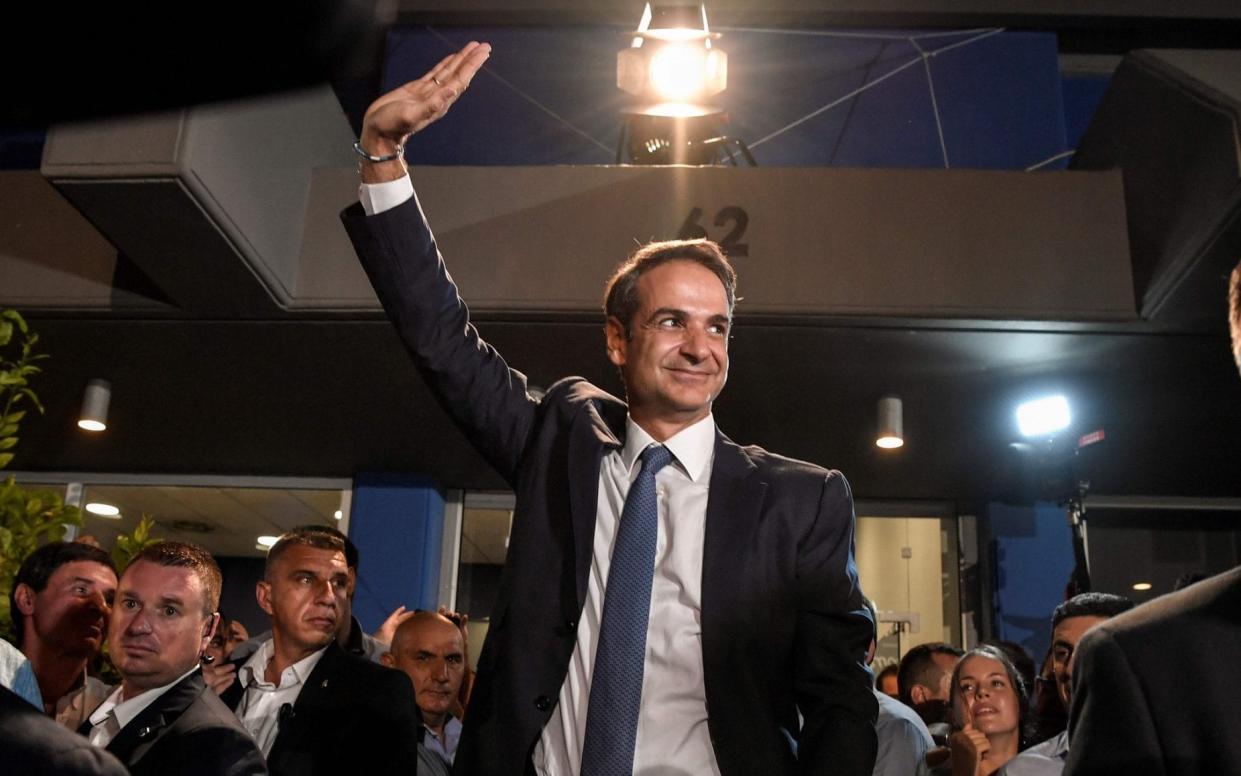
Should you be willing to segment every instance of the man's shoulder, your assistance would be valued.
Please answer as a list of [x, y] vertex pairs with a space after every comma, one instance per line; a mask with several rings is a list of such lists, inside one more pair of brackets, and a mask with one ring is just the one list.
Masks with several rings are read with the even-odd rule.
[[1174, 632], [1184, 634], [1197, 623], [1208, 623], [1222, 615], [1229, 617], [1241, 610], [1241, 565], [1231, 570], [1207, 579], [1176, 592], [1166, 594], [1114, 617], [1094, 628], [1085, 638], [1094, 641], [1109, 637], [1122, 646], [1133, 644], [1146, 644], [1163, 634]]
[[770, 478], [781, 479], [803, 480], [820, 484], [827, 480], [837, 479], [844, 483], [844, 475], [838, 470], [825, 467], [815, 463], [772, 452], [756, 445], [737, 445], [724, 436], [718, 449], [728, 450], [730, 445]]
[[113, 776], [126, 773], [123, 766], [104, 750], [91, 746], [85, 737], [79, 736], [56, 722], [4, 687], [0, 685], [0, 749], [4, 754], [5, 772], [36, 774], [106, 774]]
[[561, 406], [571, 409], [579, 409], [585, 405], [592, 404], [603, 407], [624, 409], [627, 405], [620, 399], [580, 376], [568, 376], [558, 380], [547, 389], [543, 402], [550, 406]]
[[354, 697], [356, 693], [361, 692], [368, 696], [385, 691], [390, 692], [394, 690], [402, 695], [407, 688], [412, 698], [412, 686], [404, 673], [372, 661], [361, 656], [351, 654], [332, 644], [307, 679], [307, 684], [321, 688], [335, 688], [339, 694]]
[[187, 730], [216, 729], [233, 731], [249, 738], [239, 719], [210, 687], [205, 686], [184, 710], [179, 720]]
[[901, 731], [923, 740], [929, 746], [932, 742], [932, 738], [925, 724], [915, 711], [898, 700], [879, 692], [875, 692], [875, 696], [878, 703], [877, 729], [889, 728]]

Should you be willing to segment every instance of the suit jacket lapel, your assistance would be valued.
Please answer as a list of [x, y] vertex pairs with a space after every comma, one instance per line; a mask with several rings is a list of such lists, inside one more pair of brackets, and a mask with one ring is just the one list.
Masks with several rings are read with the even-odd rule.
[[576, 608], [579, 612], [585, 603], [598, 505], [598, 486], [603, 456], [611, 449], [623, 446], [626, 408], [613, 401], [591, 402], [585, 404], [586, 422], [575, 423], [570, 431], [568, 450], [568, 464], [572, 536], [574, 555]]
[[328, 646], [301, 688], [294, 703], [291, 718], [279, 718], [277, 736], [273, 742], [268, 759], [272, 772], [281, 771], [280, 762], [290, 754], [309, 748], [301, 744], [301, 740], [311, 729], [305, 722], [314, 717], [314, 710], [325, 704], [333, 689], [330, 681], [339, 674], [337, 666], [347, 657], [334, 639]]
[[128, 766], [136, 764], [155, 741], [164, 734], [194, 700], [203, 692], [205, 685], [201, 671], [196, 671], [169, 689], [144, 709], [122, 729], [105, 748]]
[[702, 617], [704, 658], [711, 653], [718, 615], [724, 613], [729, 602], [726, 592], [736, 585], [736, 573], [740, 565], [738, 557], [748, 547], [750, 535], [758, 522], [764, 501], [767, 484], [759, 479], [759, 471], [745, 451], [718, 431], [707, 502], [702, 575]]

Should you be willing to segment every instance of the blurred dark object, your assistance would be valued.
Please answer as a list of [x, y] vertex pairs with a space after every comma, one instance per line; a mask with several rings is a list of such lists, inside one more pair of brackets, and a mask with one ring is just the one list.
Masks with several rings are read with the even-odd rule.
[[226, 2], [200, 7], [196, 15], [179, 6], [139, 5], [125, 8], [108, 4], [67, 6], [23, 4], [5, 13], [10, 41], [0, 48], [7, 79], [0, 127], [41, 127], [50, 123], [102, 118], [261, 95], [324, 83], [347, 83], [371, 73], [377, 80], [385, 27], [394, 18], [395, 6], [387, 0], [307, 0], [295, 3], [256, 3]]

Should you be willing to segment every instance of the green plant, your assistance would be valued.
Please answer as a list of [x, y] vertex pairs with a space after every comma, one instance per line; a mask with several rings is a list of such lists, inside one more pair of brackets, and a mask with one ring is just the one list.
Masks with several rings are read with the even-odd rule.
[[123, 572], [132, 560], [145, 548], [163, 540], [151, 536], [151, 531], [155, 524], [153, 518], [144, 514], [132, 533], [127, 535], [118, 535], [115, 546], [111, 552], [111, 557], [117, 568], [118, 572]]
[[[9, 475], [0, 487], [0, 635], [11, 638], [11, 619], [9, 596], [22, 561], [42, 543], [63, 539], [67, 526], [82, 526], [81, 514], [77, 507], [65, 505], [59, 495], [49, 490], [28, 490], [20, 486]], [[34, 351], [39, 339], [17, 311], [0, 309], [0, 469], [7, 467], [14, 458], [20, 424], [26, 413], [22, 406], [25, 401], [42, 414], [43, 407], [28, 380], [41, 371], [35, 363], [48, 357]]]
[[[17, 435], [20, 423], [26, 413], [18, 406], [28, 400], [39, 412], [43, 413], [43, 407], [34, 391], [28, 385], [29, 378], [42, 370], [35, 363], [48, 357], [44, 354], [36, 354], [33, 349], [38, 342], [38, 335], [30, 331], [26, 322], [16, 310], [6, 309], [0, 312], [0, 469], [4, 468], [12, 461], [14, 454], [13, 450], [19, 439]], [[14, 334], [21, 335], [15, 341]]]

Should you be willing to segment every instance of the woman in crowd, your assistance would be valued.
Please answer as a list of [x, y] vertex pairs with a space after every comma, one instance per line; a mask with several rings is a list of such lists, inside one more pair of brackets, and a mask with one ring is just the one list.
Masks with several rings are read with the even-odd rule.
[[987, 776], [996, 772], [1022, 749], [1028, 697], [1024, 682], [1010, 660], [998, 648], [983, 646], [966, 653], [958, 663], [954, 672], [951, 686], [954, 732], [950, 739], [952, 775], [957, 776]]

